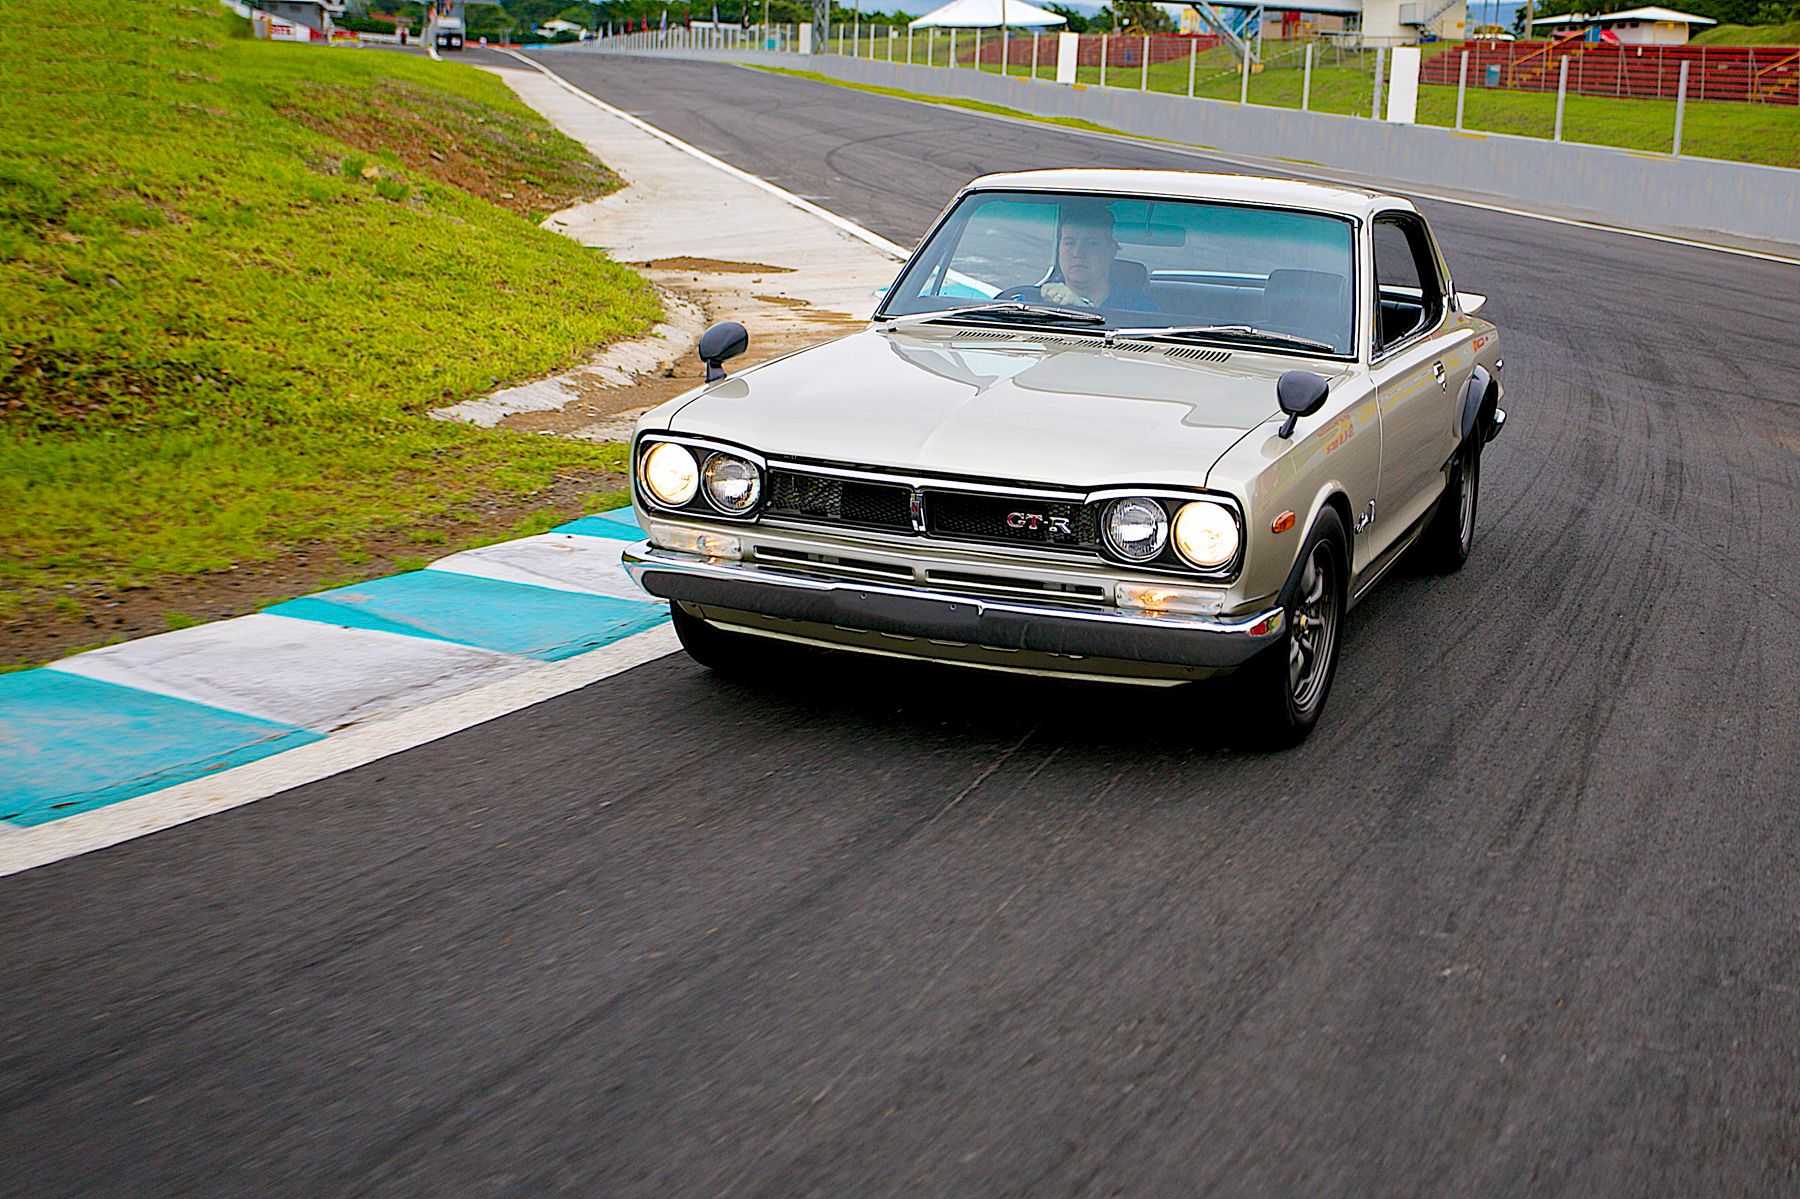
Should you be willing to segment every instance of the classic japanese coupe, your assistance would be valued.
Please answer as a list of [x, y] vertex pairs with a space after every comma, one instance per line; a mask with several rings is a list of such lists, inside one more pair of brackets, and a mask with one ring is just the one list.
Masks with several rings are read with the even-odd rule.
[[1265, 743], [1294, 744], [1314, 727], [1332, 684], [1346, 613], [1406, 551], [1453, 572], [1472, 550], [1483, 447], [1503, 428], [1497, 330], [1476, 315], [1485, 297], [1455, 290], [1448, 264], [1424, 218], [1406, 199], [1305, 182], [1179, 172], [1060, 170], [984, 176], [956, 196], [885, 293], [866, 330], [726, 377], [722, 363], [747, 347], [742, 325], [716, 324], [699, 343], [709, 382], [643, 416], [632, 446], [634, 504], [648, 538], [626, 551], [626, 568], [649, 594], [668, 600], [680, 642], [698, 662], [722, 670], [766, 658], [770, 643], [796, 643], [1018, 671], [1166, 686], [1236, 670], [1250, 729]]

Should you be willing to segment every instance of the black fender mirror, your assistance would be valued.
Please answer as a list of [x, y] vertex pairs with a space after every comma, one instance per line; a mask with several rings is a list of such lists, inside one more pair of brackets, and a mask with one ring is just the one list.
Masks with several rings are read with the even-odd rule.
[[724, 378], [726, 374], [721, 365], [724, 361], [739, 356], [746, 351], [748, 344], [747, 330], [742, 324], [734, 321], [726, 321], [714, 324], [703, 333], [698, 342], [698, 356], [706, 365], [705, 382], [713, 382]]
[[1280, 407], [1288, 416], [1278, 432], [1278, 436], [1284, 439], [1291, 437], [1298, 419], [1315, 413], [1322, 407], [1328, 395], [1329, 381], [1316, 373], [1301, 369], [1285, 371], [1277, 381], [1277, 396]]

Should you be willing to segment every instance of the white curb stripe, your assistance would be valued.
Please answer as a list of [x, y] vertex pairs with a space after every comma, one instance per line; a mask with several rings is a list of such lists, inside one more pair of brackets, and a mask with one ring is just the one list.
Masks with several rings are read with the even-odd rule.
[[304, 746], [211, 776], [31, 828], [0, 828], [0, 877], [146, 835], [265, 798], [382, 759], [600, 681], [671, 653], [679, 647], [672, 629], [665, 624], [564, 662], [541, 666], [373, 724], [357, 727]]
[[593, 96], [536, 61], [509, 49], [495, 47], [502, 52], [542, 73], [569, 93], [671, 146], [739, 180], [775, 196], [790, 205], [822, 220], [846, 234], [868, 244], [899, 261], [905, 261], [910, 253], [908, 249], [806, 199], [722, 160], [648, 123]]
[[632, 582], [621, 564], [625, 542], [585, 535], [551, 533], [504, 542], [454, 554], [430, 564], [427, 569], [506, 582], [653, 604], [660, 603]]
[[534, 659], [446, 641], [259, 613], [153, 636], [80, 654], [46, 668], [324, 733], [425, 702], [532, 667]]

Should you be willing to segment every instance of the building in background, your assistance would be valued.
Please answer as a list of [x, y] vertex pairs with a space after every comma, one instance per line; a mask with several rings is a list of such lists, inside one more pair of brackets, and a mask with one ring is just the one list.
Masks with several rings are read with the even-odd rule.
[[1571, 14], [1536, 19], [1530, 23], [1533, 37], [1562, 36], [1577, 32], [1586, 32], [1592, 40], [1625, 45], [1683, 45], [1689, 41], [1695, 26], [1710, 26], [1717, 23], [1703, 16], [1657, 7], [1645, 7], [1599, 15]]
[[[1320, 36], [1344, 36], [1374, 46], [1411, 45], [1422, 41], [1461, 40], [1468, 36], [1469, 0], [1314, 0], [1302, 6], [1270, 5], [1261, 8], [1263, 40]], [[1213, 4], [1236, 33], [1253, 30], [1258, 6], [1241, 4]], [[1193, 4], [1163, 5], [1177, 16], [1180, 32], [1198, 34], [1212, 32], [1212, 28]]]

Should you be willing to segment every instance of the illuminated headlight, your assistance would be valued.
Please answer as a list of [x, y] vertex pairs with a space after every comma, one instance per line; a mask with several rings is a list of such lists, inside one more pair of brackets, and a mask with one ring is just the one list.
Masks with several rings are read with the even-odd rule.
[[684, 446], [669, 442], [657, 442], [643, 455], [640, 480], [651, 496], [664, 506], [677, 507], [684, 505], [693, 499], [698, 489], [700, 472], [693, 454]]
[[709, 502], [721, 512], [732, 515], [743, 515], [754, 509], [760, 498], [762, 485], [760, 471], [753, 463], [730, 454], [716, 451], [706, 459], [703, 472], [703, 482]]
[[1203, 500], [1186, 503], [1177, 511], [1173, 525], [1173, 538], [1175, 547], [1180, 556], [1192, 565], [1207, 569], [1220, 567], [1231, 561], [1237, 553], [1240, 539], [1237, 523], [1229, 509], [1218, 503]]
[[1161, 504], [1152, 498], [1130, 497], [1115, 501], [1108, 509], [1105, 522], [1105, 537], [1110, 547], [1123, 558], [1136, 562], [1148, 561], [1160, 554], [1168, 540], [1169, 528], [1168, 517]]

